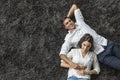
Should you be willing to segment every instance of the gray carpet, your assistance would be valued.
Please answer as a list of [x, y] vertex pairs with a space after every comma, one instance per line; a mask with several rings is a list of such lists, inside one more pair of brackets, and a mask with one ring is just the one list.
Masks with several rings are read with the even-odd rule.
[[[65, 35], [68, 32], [62, 28], [60, 21], [61, 18], [66, 15], [69, 9], [73, 3], [75, 3], [80, 7], [86, 22], [88, 24], [94, 29], [96, 30], [96, 32], [110, 40], [115, 41], [120, 47], [120, 0], [0, 0], [0, 80], [66, 80], [67, 74], [67, 70], [59, 66], [60, 62], [59, 56], [59, 52], [64, 39]], [[120, 80], [120, 71], [115, 70], [103, 64], [100, 64], [101, 68], [101, 72], [100, 75], [92, 75], [92, 80]]]

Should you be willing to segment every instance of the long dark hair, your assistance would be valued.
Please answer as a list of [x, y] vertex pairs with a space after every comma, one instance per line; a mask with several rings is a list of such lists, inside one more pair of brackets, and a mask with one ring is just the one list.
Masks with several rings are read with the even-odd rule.
[[94, 43], [93, 38], [90, 34], [86, 33], [88, 34], [86, 34], [82, 37], [78, 43], [78, 45], [81, 49], [82, 45], [82, 43], [85, 41], [87, 41], [91, 43], [91, 49], [90, 47], [89, 51], [93, 51], [94, 49], [93, 41]]

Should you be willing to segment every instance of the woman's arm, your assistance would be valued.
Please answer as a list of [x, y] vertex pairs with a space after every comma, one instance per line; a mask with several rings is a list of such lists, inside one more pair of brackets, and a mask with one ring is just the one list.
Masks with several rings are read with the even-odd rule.
[[72, 17], [72, 15], [73, 15], [75, 10], [78, 9], [77, 5], [75, 4], [73, 4], [69, 11], [67, 15], [67, 17]]
[[86, 75], [87, 74], [99, 74], [100, 70], [99, 62], [98, 61], [97, 57], [95, 53], [93, 53], [94, 55], [93, 60], [94, 58], [93, 63], [93, 70], [88, 71], [84, 71]]
[[92, 70], [88, 71], [85, 70], [85, 74], [89, 75], [93, 74], [97, 74], [96, 70]]
[[86, 75], [97, 74], [96, 70], [89, 70], [91, 71], [85, 70], [79, 70], [76, 72], [80, 75]]
[[97, 58], [97, 56], [94, 52], [94, 57], [93, 66], [93, 70], [97, 71], [96, 72], [96, 74], [99, 74], [100, 70], [99, 62]]
[[70, 65], [71, 65], [72, 68], [75, 68], [80, 67], [78, 65], [74, 63], [67, 57], [67, 53], [68, 53], [71, 47], [71, 43], [68, 41], [66, 39], [61, 48], [60, 55], [60, 59], [64, 61], [66, 63]]

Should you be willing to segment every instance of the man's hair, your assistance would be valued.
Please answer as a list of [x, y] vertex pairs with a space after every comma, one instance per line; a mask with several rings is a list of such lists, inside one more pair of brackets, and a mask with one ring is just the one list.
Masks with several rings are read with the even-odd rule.
[[62, 23], [66, 20], [64, 19], [70, 18], [70, 19], [72, 18], [66, 16], [61, 19], [61, 23], [62, 27], [66, 26]]
[[82, 43], [85, 41], [87, 41], [91, 43], [91, 49], [90, 47], [89, 51], [93, 51], [94, 49], [93, 41], [94, 41], [92, 36], [91, 35], [87, 33], [88, 34], [86, 34], [82, 37], [78, 43], [78, 45], [81, 49], [82, 45]]

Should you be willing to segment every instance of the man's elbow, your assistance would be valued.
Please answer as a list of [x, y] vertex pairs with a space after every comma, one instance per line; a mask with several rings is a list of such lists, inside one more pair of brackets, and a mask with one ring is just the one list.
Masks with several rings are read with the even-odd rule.
[[63, 67], [63, 63], [60, 63], [60, 67]]
[[62, 59], [64, 59], [66, 55], [65, 54], [61, 54], [60, 57], [60, 59], [64, 60]]
[[78, 7], [76, 4], [71, 5], [73, 6], [75, 10], [79, 8]]

